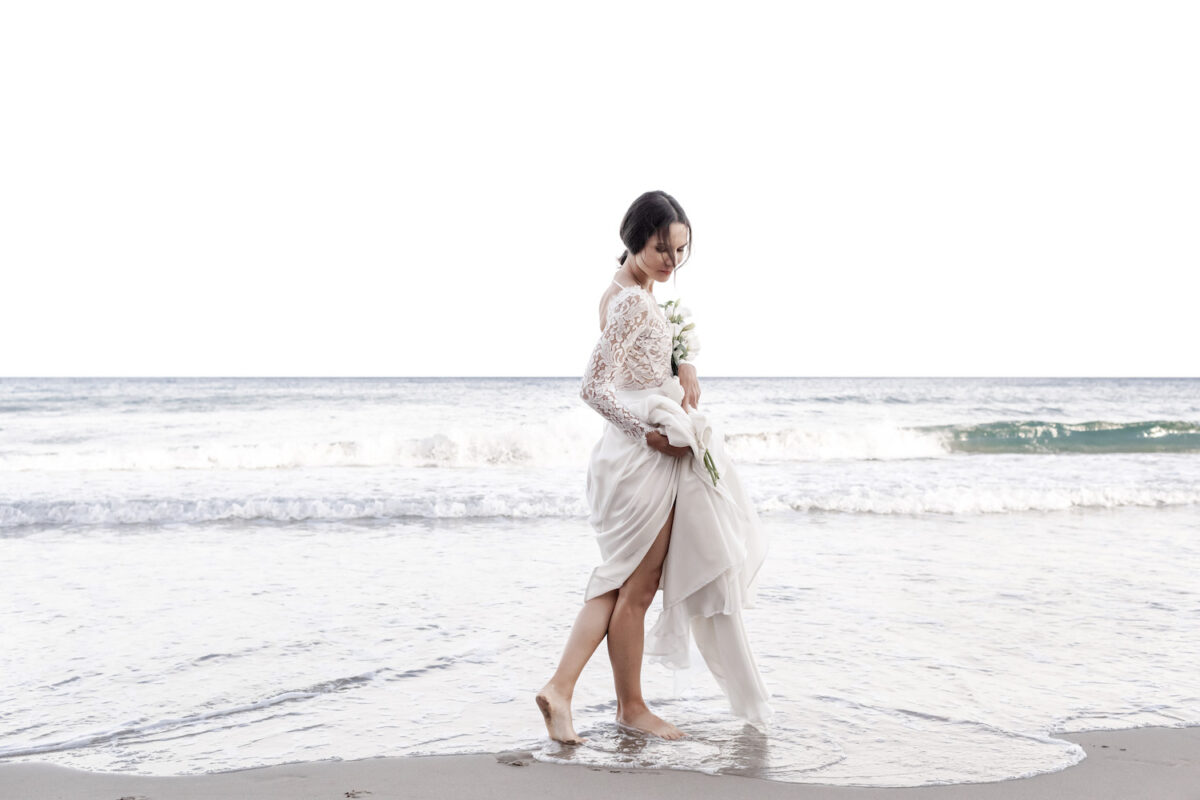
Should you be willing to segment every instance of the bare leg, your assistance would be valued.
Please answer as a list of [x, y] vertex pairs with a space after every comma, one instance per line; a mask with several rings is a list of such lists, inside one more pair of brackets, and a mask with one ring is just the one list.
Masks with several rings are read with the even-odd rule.
[[661, 576], [663, 563], [668, 549], [675, 509], [673, 505], [667, 521], [642, 561], [619, 591], [609, 624], [608, 645], [617, 696], [617, 722], [651, 733], [667, 739], [677, 739], [686, 736], [679, 728], [663, 720], [651, 712], [643, 699], [640, 680], [644, 647], [645, 615], [655, 596]]
[[593, 598], [585, 603], [577, 616], [555, 674], [537, 695], [535, 700], [543, 715], [550, 738], [573, 745], [587, 740], [574, 733], [570, 708], [574, 687], [584, 667], [606, 634], [612, 612], [617, 600], [617, 589]]

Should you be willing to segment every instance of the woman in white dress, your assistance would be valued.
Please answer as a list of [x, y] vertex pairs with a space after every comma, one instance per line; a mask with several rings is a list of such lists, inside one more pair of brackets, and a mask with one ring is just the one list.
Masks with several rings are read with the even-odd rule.
[[[653, 294], [653, 285], [670, 277], [690, 253], [691, 225], [677, 201], [662, 191], [643, 193], [628, 209], [619, 229], [626, 249], [611, 285], [601, 298], [599, 320], [602, 333], [585, 370], [579, 396], [609, 422], [592, 452], [587, 475], [587, 498], [603, 561], [593, 572], [556, 673], [535, 697], [551, 738], [571, 745], [586, 741], [574, 731], [570, 709], [574, 686], [588, 660], [606, 635], [617, 697], [616, 723], [670, 740], [686, 736], [679, 728], [650, 711], [641, 693], [642, 653], [675, 669], [688, 668], [689, 630], [736, 716], [762, 727], [772, 714], [741, 623], [740, 609], [753, 606], [756, 576], [766, 554], [766, 540], [732, 463], [725, 456], [722, 437], [697, 410], [700, 392], [694, 365], [680, 360], [677, 377], [672, 374], [672, 331]], [[664, 591], [664, 609], [647, 642], [644, 618], [659, 588]], [[699, 465], [706, 449], [720, 473], [714, 478]]]

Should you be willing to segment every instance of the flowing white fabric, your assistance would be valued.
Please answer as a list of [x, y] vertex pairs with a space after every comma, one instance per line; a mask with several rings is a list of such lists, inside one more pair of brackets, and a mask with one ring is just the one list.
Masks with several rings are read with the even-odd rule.
[[[723, 435], [701, 411], [682, 408], [683, 389], [673, 375], [652, 386], [593, 391], [591, 397], [604, 397], [601, 411], [610, 422], [592, 451], [587, 474], [586, 493], [590, 509], [589, 522], [596, 532], [603, 562], [592, 571], [585, 592], [585, 601], [621, 586], [639, 565], [675, 505], [672, 533], [659, 585], [663, 592], [663, 611], [645, 639], [645, 654], [652, 660], [677, 670], [689, 668], [689, 633], [729, 703], [733, 715], [763, 729], [773, 716], [768, 692], [757, 669], [741, 618], [741, 609], [754, 607], [758, 573], [767, 552], [766, 535], [725, 449]], [[622, 290], [608, 309], [613, 335], [602, 337], [591, 364], [604, 364], [609, 353], [636, 349], [640, 334], [659, 344], [662, 331], [643, 320], [644, 301]], [[674, 445], [690, 447], [692, 454], [678, 459], [648, 447], [640, 431], [658, 429]], [[642, 320], [639, 333], [612, 317], [618, 310]], [[600, 370], [589, 368], [584, 384], [595, 386], [595, 373], [617, 374], [610, 362]], [[720, 476], [715, 486], [703, 462], [706, 447]], [[615, 339], [626, 343], [618, 349], [604, 343]]]

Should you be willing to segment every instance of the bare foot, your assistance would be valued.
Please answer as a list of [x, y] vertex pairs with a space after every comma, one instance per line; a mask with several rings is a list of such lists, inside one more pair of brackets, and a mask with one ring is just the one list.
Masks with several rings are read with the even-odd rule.
[[618, 713], [616, 720], [619, 724], [658, 736], [665, 739], [673, 740], [686, 737], [686, 734], [674, 725], [662, 719], [644, 707], [641, 711], [625, 715]]
[[572, 724], [569, 701], [548, 684], [536, 696], [536, 702], [543, 715], [548, 733], [551, 739], [567, 744], [581, 744], [587, 740], [577, 735]]

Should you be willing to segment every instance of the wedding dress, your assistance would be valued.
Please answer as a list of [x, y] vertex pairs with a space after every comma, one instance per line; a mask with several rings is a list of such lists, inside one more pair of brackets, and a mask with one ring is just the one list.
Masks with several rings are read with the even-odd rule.
[[[602, 334], [584, 373], [579, 396], [609, 422], [590, 456], [586, 486], [590, 524], [596, 532], [603, 562], [593, 570], [585, 590], [585, 601], [621, 586], [641, 562], [675, 505], [671, 536], [658, 587], [663, 591], [663, 610], [644, 641], [648, 658], [676, 670], [689, 668], [689, 633], [737, 717], [764, 729], [773, 714], [742, 623], [741, 608], [754, 608], [758, 573], [767, 552], [767, 539], [733, 464], [725, 454], [723, 436], [699, 410], [682, 408], [683, 390], [671, 369], [672, 331], [664, 313], [650, 293], [636, 285], [624, 287], [609, 300]], [[650, 429], [665, 434], [672, 444], [691, 448], [692, 454], [679, 458], [651, 449], [644, 437]], [[715, 483], [703, 463], [706, 448], [719, 475]]]

